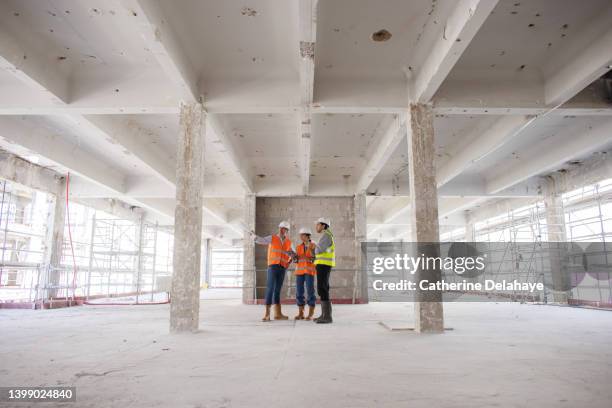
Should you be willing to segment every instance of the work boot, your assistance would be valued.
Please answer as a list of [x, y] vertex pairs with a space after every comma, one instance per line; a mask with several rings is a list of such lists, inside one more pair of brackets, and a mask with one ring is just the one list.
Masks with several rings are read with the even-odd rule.
[[262, 319], [263, 322], [267, 322], [271, 320], [270, 316], [271, 306], [272, 305], [266, 305], [265, 308], [265, 314], [263, 318]]
[[309, 309], [308, 316], [307, 316], [303, 319], [308, 320], [312, 320], [313, 316], [314, 316], [315, 306], [309, 306]]
[[281, 306], [282, 305], [278, 304], [273, 305], [275, 306], [274, 320], [287, 320], [288, 318], [288, 316], [283, 315], [281, 310]]
[[321, 317], [319, 317], [316, 321], [316, 323], [321, 324], [325, 324], [332, 323], [332, 317], [331, 302], [329, 301], [322, 301], [321, 303], [322, 313]]
[[299, 310], [298, 315], [295, 316], [295, 320], [303, 320], [304, 318], [304, 306], [302, 305], [300, 305], [298, 306]]

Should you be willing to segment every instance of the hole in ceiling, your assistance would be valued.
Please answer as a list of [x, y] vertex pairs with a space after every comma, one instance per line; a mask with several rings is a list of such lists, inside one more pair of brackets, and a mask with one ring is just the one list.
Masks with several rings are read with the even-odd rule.
[[241, 13], [243, 16], [254, 17], [257, 15], [257, 11], [256, 10], [249, 7], [244, 7], [241, 9]]
[[262, 178], [262, 179], [266, 177], [266, 175], [264, 174], [258, 174], [257, 177]]
[[392, 35], [388, 30], [384, 29], [383, 29], [373, 33], [371, 37], [373, 41], [378, 42], [384, 42], [389, 40], [392, 36]]

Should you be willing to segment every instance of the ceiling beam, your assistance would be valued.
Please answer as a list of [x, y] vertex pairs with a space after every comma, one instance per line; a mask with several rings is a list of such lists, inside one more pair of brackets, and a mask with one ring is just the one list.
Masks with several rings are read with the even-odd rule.
[[57, 194], [60, 185], [61, 175], [54, 171], [49, 169], [32, 163], [20, 157], [6, 151], [0, 150], [0, 178], [51, 194]]
[[[105, 102], [75, 102], [68, 105], [49, 104], [39, 105], [21, 105], [17, 103], [0, 101], [0, 116], [33, 115], [37, 116], [58, 115], [179, 115], [179, 104], [169, 105], [163, 102], [152, 101], [146, 104], [135, 104], [131, 102], [123, 104], [120, 100], [112, 105]], [[457, 93], [441, 99], [434, 98], [434, 114], [461, 115], [538, 115], [551, 110], [542, 103], [515, 100], [500, 104], [500, 100], [465, 88], [470, 88], [470, 84], [457, 84]], [[560, 116], [612, 116], [612, 104], [602, 97], [577, 102], [569, 101], [548, 114]], [[354, 105], [343, 105], [325, 106], [314, 103], [310, 110], [312, 115], [319, 114], [398, 114], [406, 111], [406, 106], [395, 106], [377, 107]], [[233, 105], [222, 107], [206, 107], [207, 114], [301, 114], [303, 106], [267, 106]]]
[[302, 186], [302, 194], [306, 195], [309, 193], [310, 179], [311, 145], [311, 107], [313, 103], [314, 87], [315, 55], [315, 51], [317, 24], [317, 8], [318, 0], [299, 0], [298, 6], [299, 54], [300, 96], [300, 100], [302, 107], [298, 114], [299, 158], [298, 162]]
[[429, 22], [426, 26], [415, 49], [414, 56], [421, 57], [422, 61], [416, 61], [408, 72], [415, 71], [410, 90], [411, 100], [421, 102], [429, 102], [482, 25], [490, 14], [498, 0], [459, 0], [441, 24], [432, 24], [431, 20], [440, 16], [431, 16]]
[[406, 110], [401, 114], [394, 115], [391, 122], [376, 149], [373, 153], [358, 181], [356, 187], [357, 193], [366, 191], [370, 185], [395, 151], [402, 140], [406, 138], [407, 134], [406, 119]]
[[136, 27], [147, 48], [151, 51], [167, 76], [178, 88], [182, 97], [188, 102], [195, 102], [200, 100], [200, 91], [198, 87], [198, 77], [175, 32], [168, 22], [165, 16], [159, 0], [120, 0], [124, 7], [130, 11], [134, 19]]
[[27, 150], [47, 159], [56, 165], [76, 174], [100, 186], [108, 188], [122, 195], [125, 191], [125, 176], [76, 145], [68, 142], [59, 135], [41, 126], [30, 123], [20, 118], [0, 117], [0, 138], [10, 143], [4, 147], [9, 151], [13, 143]]
[[451, 149], [451, 156], [437, 171], [436, 179], [438, 187], [441, 187], [462, 173], [468, 168], [476, 163], [505, 144], [528, 126], [533, 118], [524, 116], [507, 116], [499, 119], [483, 131], [480, 127], [476, 127], [458, 140]]
[[23, 42], [14, 37], [0, 26], [0, 69], [9, 73], [32, 89], [36, 90], [45, 95], [45, 99], [49, 101], [51, 106], [58, 105], [63, 105], [69, 101], [69, 83], [66, 75], [59, 71], [57, 59], [53, 60], [46, 55], [45, 51], [40, 44], [34, 42], [27, 47], [23, 46]]
[[[438, 185], [441, 186], [455, 177], [479, 160], [500, 148], [527, 128], [533, 126], [573, 98], [579, 99], [576, 103], [580, 104], [580, 92], [610, 69], [612, 61], [612, 31], [609, 27], [612, 22], [612, 7], [609, 7], [607, 12], [600, 16], [592, 26], [587, 26], [568, 47], [552, 57], [552, 61], [565, 63], [556, 73], [545, 79], [544, 86], [545, 99], [543, 112], [535, 116], [506, 116], [500, 119], [490, 128], [479, 136], [468, 135], [459, 142], [464, 146], [438, 171]], [[516, 172], [503, 174], [497, 182], [488, 183], [487, 192], [496, 192], [512, 186], [509, 175]], [[590, 99], [601, 100], [601, 96], [597, 89], [600, 84], [596, 83], [590, 87], [593, 95]], [[604, 34], [589, 43], [597, 32], [605, 30]], [[522, 175], [530, 166], [515, 170]], [[517, 178], [516, 183], [523, 181], [526, 178]], [[604, 106], [610, 107], [609, 101], [605, 101]]]
[[478, 177], [471, 176], [454, 179], [452, 183], [448, 183], [438, 189], [438, 197], [443, 197], [447, 198], [454, 197], [486, 197], [491, 199], [496, 198], [541, 197], [542, 193], [542, 182], [536, 178], [527, 180], [525, 182], [517, 184], [507, 189], [498, 192], [494, 194], [488, 194], [486, 190], [486, 181]]
[[604, 146], [612, 141], [612, 118], [593, 126], [587, 125], [574, 126], [565, 130], [562, 135], [556, 136], [552, 144], [553, 139], [548, 138], [531, 147], [529, 151], [518, 159], [499, 169], [495, 175], [487, 179], [487, 192], [493, 194], [510, 187], [531, 177], [556, 170], [569, 160], [580, 158]]
[[236, 224], [234, 220], [230, 220], [227, 215], [217, 208], [210, 205], [203, 205], [203, 210], [213, 218], [217, 220], [224, 226], [231, 230], [240, 236], [243, 236], [245, 232], [243, 228]]
[[563, 51], [551, 59], [547, 65], [547, 70], [555, 73], [545, 80], [545, 103], [550, 106], [556, 106], [564, 103], [601, 76], [612, 69], [612, 6], [608, 6], [606, 10], [590, 21], [579, 35], [573, 38], [572, 42], [563, 47]]
[[298, 120], [299, 152], [298, 162], [300, 173], [302, 195], [308, 195], [310, 188], [310, 174], [312, 150], [311, 143], [312, 145], [311, 131], [312, 127], [311, 122], [311, 115], [305, 108], [305, 112], [299, 115]]
[[[175, 204], [173, 199], [169, 200], [163, 199], [161, 200], [157, 199], [142, 199], [142, 202], [150, 209], [155, 211], [166, 218], [171, 225], [174, 219]], [[226, 238], [217, 230], [208, 226], [202, 225], [202, 234], [204, 239], [211, 239], [224, 245], [230, 246], [234, 245], [231, 238]]]
[[251, 194], [255, 192], [252, 173], [245, 158], [240, 157], [240, 156], [229, 139], [223, 126], [217, 115], [212, 114], [208, 114], [206, 122], [212, 132], [223, 146], [223, 150], [221, 153], [225, 155], [233, 169], [241, 178], [242, 184], [247, 193]]
[[[139, 23], [139, 31], [147, 46], [153, 53], [167, 76], [180, 90], [182, 97], [187, 101], [193, 102], [202, 100], [198, 84], [198, 76], [195, 70], [174, 31], [164, 14], [159, 0], [121, 0], [125, 7], [134, 12]], [[241, 177], [245, 189], [250, 193], [254, 191], [253, 180], [244, 162], [237, 154], [235, 149], [226, 135], [218, 120], [214, 115], [207, 114], [207, 123], [224, 147], [224, 153], [232, 165]]]
[[[68, 128], [75, 128], [79, 134], [83, 134], [100, 140], [111, 141], [119, 145], [125, 150], [133, 154], [152, 172], [170, 183], [174, 184], [174, 169], [168, 165], [168, 161], [161, 158], [159, 152], [154, 150], [151, 144], [146, 142], [141, 134], [142, 130], [115, 119], [110, 119], [100, 116], [86, 116], [79, 114], [55, 115], [53, 120]], [[68, 107], [68, 99], [63, 93], [68, 84], [62, 82], [58, 85], [58, 74], [53, 75], [54, 69], [49, 63], [45, 63], [44, 50], [35, 48], [31, 45], [27, 47], [21, 45], [22, 43], [11, 38], [6, 41], [3, 37], [0, 41], [0, 64], [4, 61], [15, 60], [17, 55], [26, 55], [25, 64], [15, 69], [8, 70], [13, 75], [29, 84], [32, 89], [43, 95], [54, 105], [60, 107]], [[78, 168], [87, 163], [75, 163]], [[55, 143], [61, 144], [60, 136]], [[117, 191], [123, 192], [123, 187]], [[67, 167], [74, 168], [74, 165]]]
[[80, 127], [88, 134], [95, 135], [100, 138], [108, 139], [109, 137], [123, 148], [130, 152], [152, 172], [169, 186], [175, 186], [176, 172], [174, 166], [171, 161], [164, 157], [164, 153], [154, 146], [151, 142], [150, 132], [137, 126], [135, 123], [126, 119], [110, 118], [104, 116], [94, 115], [86, 116], [81, 115], [73, 117], [77, 120]]

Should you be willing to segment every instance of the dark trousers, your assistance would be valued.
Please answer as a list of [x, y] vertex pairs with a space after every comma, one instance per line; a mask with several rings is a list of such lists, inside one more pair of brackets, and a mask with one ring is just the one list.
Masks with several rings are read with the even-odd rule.
[[286, 269], [280, 265], [269, 265], [267, 272], [267, 277], [266, 292], [265, 297], [266, 305], [276, 304], [280, 304], [280, 293], [282, 288], [286, 273]]
[[320, 264], [316, 265], [317, 279], [317, 292], [321, 301], [330, 301], [329, 292], [330, 288], [329, 284], [330, 274], [332, 267], [328, 265], [323, 265]]

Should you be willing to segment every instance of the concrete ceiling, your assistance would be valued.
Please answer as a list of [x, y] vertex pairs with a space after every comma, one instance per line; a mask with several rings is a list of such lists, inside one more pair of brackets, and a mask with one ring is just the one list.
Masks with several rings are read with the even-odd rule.
[[606, 0], [537, 0], [520, 2], [504, 0], [324, 0], [168, 1], [150, 0], [6, 0], [0, 3], [0, 145], [3, 149], [63, 173], [70, 171], [74, 178], [73, 195], [89, 199], [113, 197], [145, 208], [153, 217], [172, 222], [179, 102], [202, 98], [208, 114], [205, 155], [205, 191], [209, 220], [204, 223], [231, 240], [241, 237], [243, 195], [351, 195], [361, 191], [382, 196], [369, 203], [368, 216], [403, 232], [402, 220], [408, 189], [406, 111], [409, 101], [434, 103], [438, 178], [442, 206], [449, 215], [503, 197], [534, 194], [533, 181], [571, 160], [583, 160], [593, 153], [612, 148], [612, 107], [601, 77], [612, 65], [612, 4]]

